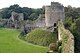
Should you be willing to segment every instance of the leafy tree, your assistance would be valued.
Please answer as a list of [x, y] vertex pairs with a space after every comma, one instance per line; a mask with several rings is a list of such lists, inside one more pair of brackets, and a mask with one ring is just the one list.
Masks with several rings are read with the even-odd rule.
[[18, 13], [22, 13], [22, 8], [17, 4], [13, 4], [15, 5], [11, 5], [8, 9], [11, 11], [14, 11]]
[[11, 12], [7, 10], [9, 9], [7, 8], [3, 9], [3, 11], [1, 13], [1, 15], [3, 19], [6, 18], [6, 19], [10, 18], [11, 14]]
[[38, 17], [39, 16], [35, 14], [37, 13], [32, 13], [29, 17], [30, 20], [36, 20]]
[[[18, 5], [19, 4], [13, 4], [15, 5], [11, 5], [10, 7], [2, 9], [4, 11], [0, 12], [0, 13], [2, 16], [0, 17], [7, 19], [8, 17], [8, 20], [11, 16], [11, 12], [14, 11], [18, 13], [23, 13], [24, 15], [24, 20], [36, 20], [34, 19], [38, 18], [39, 14], [42, 14], [43, 13], [43, 9], [42, 8], [36, 9], [25, 7], [23, 7], [23, 8]], [[34, 18], [31, 17], [34, 16]]]
[[64, 24], [66, 28], [67, 26], [68, 30], [71, 25], [72, 23], [72, 18], [71, 17], [67, 17], [65, 20], [65, 23]]
[[75, 53], [80, 53], [80, 47], [79, 49], [80, 45], [80, 18], [77, 17], [76, 19], [68, 18], [65, 19], [65, 27], [71, 31], [74, 36], [75, 40]]
[[32, 9], [27, 7], [23, 7], [22, 10], [22, 11], [24, 15], [24, 20], [28, 20], [30, 15], [32, 14]]

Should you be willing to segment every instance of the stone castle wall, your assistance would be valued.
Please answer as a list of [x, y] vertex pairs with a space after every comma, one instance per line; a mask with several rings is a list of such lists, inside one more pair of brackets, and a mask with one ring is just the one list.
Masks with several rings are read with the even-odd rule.
[[62, 48], [62, 53], [74, 53], [74, 37], [70, 31], [64, 28], [64, 26], [62, 22], [59, 22], [58, 25], [58, 39], [62, 41], [62, 46], [61, 44]]
[[51, 6], [46, 6], [45, 9], [45, 20], [46, 26], [51, 26], [50, 22], [51, 18], [50, 20], [51, 16]]
[[45, 19], [44, 14], [40, 14], [38, 19], [34, 21], [36, 22], [34, 23], [36, 27], [43, 27], [44, 29], [45, 25]]
[[22, 20], [24, 19], [24, 17], [23, 13], [17, 13], [13, 11], [11, 14], [10, 20], [11, 19], [13, 21], [17, 20], [15, 19]]
[[57, 21], [61, 19], [64, 20], [65, 16], [64, 13], [64, 9], [63, 5], [62, 5], [59, 3], [55, 2], [51, 2], [51, 5], [49, 6], [45, 6], [45, 22], [47, 27], [53, 26], [54, 28], [54, 23], [55, 23], [59, 22]]

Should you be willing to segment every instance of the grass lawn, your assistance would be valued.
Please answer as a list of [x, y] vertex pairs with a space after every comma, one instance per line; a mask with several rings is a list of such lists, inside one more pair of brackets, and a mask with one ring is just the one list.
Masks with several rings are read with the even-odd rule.
[[39, 46], [28, 43], [27, 43], [23, 41], [18, 38], [19, 32], [17, 30], [13, 29], [6, 29], [0, 28], [0, 53], [46, 53], [47, 49], [46, 47]]

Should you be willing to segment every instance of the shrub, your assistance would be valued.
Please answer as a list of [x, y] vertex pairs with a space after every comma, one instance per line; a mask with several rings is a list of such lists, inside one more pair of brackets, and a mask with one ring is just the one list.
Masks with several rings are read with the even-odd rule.
[[58, 53], [62, 53], [62, 46], [59, 46], [58, 51]]

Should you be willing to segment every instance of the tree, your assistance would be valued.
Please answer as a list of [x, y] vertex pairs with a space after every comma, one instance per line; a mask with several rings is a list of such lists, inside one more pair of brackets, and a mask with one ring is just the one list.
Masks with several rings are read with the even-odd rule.
[[4, 20], [5, 17], [6, 19], [10, 18], [11, 14], [11, 11], [8, 10], [8, 8], [4, 8], [2, 12], [1, 10], [1, 16]]
[[32, 9], [27, 7], [23, 7], [22, 10], [22, 11], [24, 15], [24, 20], [28, 20], [30, 15], [32, 14]]
[[[26, 7], [23, 7], [23, 8], [18, 5], [19, 4], [13, 4], [15, 5], [11, 5], [10, 7], [2, 9], [4, 11], [0, 12], [2, 18], [8, 19], [7, 18], [9, 19], [11, 16], [12, 11], [19, 13], [23, 13], [24, 15], [24, 20], [34, 20], [38, 18], [39, 14], [45, 13], [44, 12], [42, 8], [35, 9]], [[35, 17], [32, 17], [33, 16]]]
[[72, 19], [77, 19], [80, 15], [80, 8], [71, 7], [70, 4], [69, 6], [64, 8], [65, 10], [65, 16], [68, 17], [72, 17]]
[[72, 22], [72, 18], [71, 17], [67, 17], [65, 20], [65, 24], [64, 22], [65, 27], [69, 29], [70, 25], [71, 27]]
[[11, 11], [14, 11], [18, 13], [22, 13], [22, 8], [17, 4], [13, 4], [15, 5], [11, 5], [8, 9]]
[[29, 17], [30, 20], [36, 20], [38, 17], [39, 16], [35, 14], [37, 13], [32, 13]]

